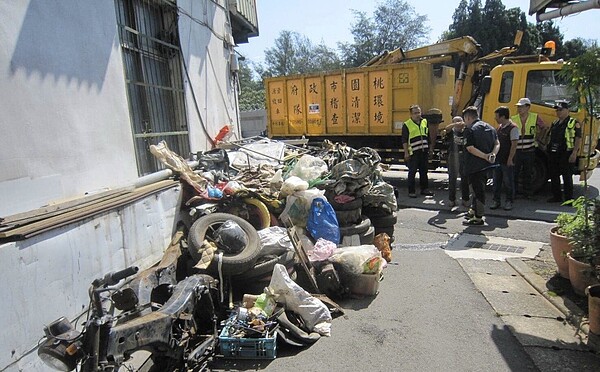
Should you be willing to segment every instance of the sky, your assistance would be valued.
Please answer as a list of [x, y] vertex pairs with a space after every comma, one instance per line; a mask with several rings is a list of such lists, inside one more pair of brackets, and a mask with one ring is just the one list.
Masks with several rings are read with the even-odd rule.
[[[256, 0], [258, 10], [259, 36], [250, 38], [248, 44], [242, 44], [236, 49], [240, 54], [255, 62], [264, 62], [264, 50], [272, 47], [280, 32], [284, 30], [295, 31], [309, 38], [314, 45], [322, 42], [326, 45], [337, 50], [337, 42], [352, 42], [350, 27], [354, 20], [352, 9], [366, 12], [368, 16], [372, 15], [379, 1], [375, 0]], [[431, 28], [429, 42], [433, 44], [452, 22], [452, 15], [461, 0], [407, 0], [417, 14], [428, 16], [426, 25]], [[597, 20], [600, 16], [600, 9], [592, 9], [581, 13], [554, 20], [567, 40], [578, 38], [600, 40], [600, 29], [597, 25]], [[519, 7], [527, 14], [529, 9], [529, 0], [503, 0], [503, 4], [508, 8]], [[535, 16], [528, 17], [528, 22], [536, 23]]]

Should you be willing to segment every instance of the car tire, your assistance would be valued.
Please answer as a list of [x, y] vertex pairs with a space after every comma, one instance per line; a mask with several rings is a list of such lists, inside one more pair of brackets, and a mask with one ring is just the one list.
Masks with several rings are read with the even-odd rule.
[[[222, 273], [226, 275], [233, 275], [240, 274], [252, 268], [259, 256], [260, 252], [260, 239], [256, 230], [251, 224], [240, 217], [231, 214], [223, 213], [214, 213], [201, 217], [192, 224], [188, 237], [188, 242], [190, 246], [190, 252], [193, 258], [199, 260], [198, 255], [191, 252], [200, 252], [205, 239], [211, 239], [210, 235], [224, 223], [229, 220], [236, 222], [241, 227], [248, 237], [248, 243], [240, 252], [233, 254], [223, 254], [222, 259]], [[215, 256], [209, 267], [210, 272], [216, 272], [217, 266], [217, 257]]]
[[289, 264], [295, 260], [295, 252], [288, 250], [282, 254], [262, 261], [260, 259], [256, 262], [254, 266], [245, 272], [234, 276], [232, 280], [250, 279], [259, 278], [265, 276], [271, 275], [276, 264], [281, 264], [287, 267]]
[[344, 211], [335, 211], [339, 226], [342, 227], [346, 227], [355, 224], [361, 220], [361, 208], [352, 210]]
[[348, 226], [342, 227], [340, 227], [340, 234], [343, 238], [343, 236], [348, 236], [352, 235], [359, 234], [359, 235], [365, 233], [372, 226], [371, 222], [369, 218], [365, 216], [362, 216], [360, 223]]
[[369, 244], [373, 244], [375, 233], [375, 228], [372, 226], [370, 226], [367, 231], [359, 235], [360, 242], [362, 245]]
[[383, 215], [385, 216], [373, 217], [371, 219], [371, 224], [376, 227], [387, 227], [394, 226], [397, 222], [397, 214], [395, 211], [393, 214]]

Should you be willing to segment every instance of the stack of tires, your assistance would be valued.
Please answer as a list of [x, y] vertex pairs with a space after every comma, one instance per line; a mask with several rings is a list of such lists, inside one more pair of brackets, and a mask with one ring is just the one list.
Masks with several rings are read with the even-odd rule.
[[394, 233], [395, 225], [397, 221], [397, 212], [390, 212], [384, 209], [380, 208], [365, 208], [362, 213], [369, 218], [374, 229], [374, 235], [377, 235], [381, 233], [386, 233], [390, 238], [390, 242], [393, 242], [395, 240]]
[[371, 223], [370, 219], [362, 214], [362, 198], [356, 198], [344, 203], [337, 203], [333, 197], [329, 196], [328, 199], [336, 214], [340, 228], [340, 233], [341, 241], [344, 242], [353, 241], [352, 245], [361, 244], [372, 244], [375, 234], [375, 230]]

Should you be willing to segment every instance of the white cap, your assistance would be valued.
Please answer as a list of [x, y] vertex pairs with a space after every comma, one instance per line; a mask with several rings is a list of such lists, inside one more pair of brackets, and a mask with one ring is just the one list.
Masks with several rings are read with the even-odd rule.
[[531, 105], [531, 103], [530, 99], [526, 98], [520, 98], [516, 105], [517, 106]]

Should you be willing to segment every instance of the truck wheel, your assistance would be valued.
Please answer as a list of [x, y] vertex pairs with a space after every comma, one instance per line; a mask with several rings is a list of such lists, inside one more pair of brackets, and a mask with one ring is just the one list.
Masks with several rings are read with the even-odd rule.
[[[531, 177], [532, 187], [531, 189], [536, 193], [542, 190], [545, 186], [548, 180], [547, 162], [545, 157], [540, 155], [536, 154], [534, 162], [533, 171]], [[518, 189], [522, 190], [522, 186]]]
[[[260, 252], [260, 239], [256, 230], [251, 224], [240, 217], [231, 214], [223, 213], [212, 213], [200, 218], [193, 223], [190, 229], [188, 240], [190, 246], [190, 250], [200, 251], [205, 239], [213, 242], [212, 235], [223, 223], [229, 220], [236, 222], [243, 230], [246, 234], [248, 238], [248, 243], [240, 252], [233, 254], [223, 254], [222, 263], [222, 270], [225, 275], [233, 275], [240, 274], [253, 267], [259, 256]], [[209, 270], [215, 271], [217, 266], [215, 257], [209, 267]]]

